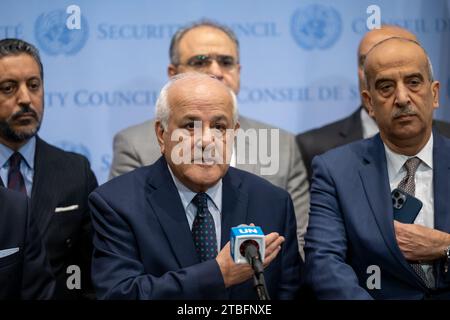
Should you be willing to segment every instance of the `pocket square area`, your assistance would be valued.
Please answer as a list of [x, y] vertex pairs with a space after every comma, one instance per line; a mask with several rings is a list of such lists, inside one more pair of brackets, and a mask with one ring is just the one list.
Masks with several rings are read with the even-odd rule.
[[70, 205], [72, 206], [60, 207], [55, 208], [55, 213], [71, 211], [75, 210], [79, 208], [79, 205]]
[[15, 247], [17, 248], [12, 248], [8, 249], [0, 250], [0, 258], [3, 258], [11, 255], [19, 251], [19, 247]]

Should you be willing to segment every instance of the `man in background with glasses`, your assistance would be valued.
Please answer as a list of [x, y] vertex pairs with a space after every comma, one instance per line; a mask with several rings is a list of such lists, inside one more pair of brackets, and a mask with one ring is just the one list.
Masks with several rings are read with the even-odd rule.
[[[173, 36], [170, 47], [170, 63], [168, 67], [168, 76], [172, 76], [189, 71], [194, 71], [211, 74], [229, 87], [238, 95], [240, 87], [239, 43], [235, 35], [230, 29], [210, 21], [199, 21], [179, 30]], [[278, 154], [279, 164], [277, 173], [272, 175], [261, 175], [261, 170], [263, 166], [259, 161], [254, 164], [247, 162], [243, 164], [238, 161], [239, 155], [231, 157], [231, 166], [259, 175], [266, 179], [275, 185], [288, 191], [293, 201], [297, 223], [297, 234], [300, 253], [303, 259], [304, 235], [306, 231], [308, 219], [309, 201], [308, 185], [305, 167], [293, 135], [279, 130], [279, 147]], [[154, 133], [155, 121], [151, 120], [128, 128], [120, 132], [114, 137], [113, 150], [113, 158], [110, 175], [112, 178], [140, 167], [154, 163], [162, 155]], [[273, 127], [239, 115], [240, 128], [246, 131], [250, 129], [260, 130], [265, 129], [270, 133]], [[245, 145], [245, 154], [248, 155], [257, 142], [246, 138]]]

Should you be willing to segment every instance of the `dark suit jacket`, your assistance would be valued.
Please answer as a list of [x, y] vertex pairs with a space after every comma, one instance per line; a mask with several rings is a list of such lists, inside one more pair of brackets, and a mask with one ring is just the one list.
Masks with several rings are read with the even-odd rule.
[[[86, 158], [78, 154], [64, 151], [49, 144], [37, 137], [36, 144], [33, 184], [31, 199], [31, 209], [47, 248], [47, 254], [57, 282], [54, 299], [67, 299], [78, 298], [81, 294], [85, 295], [90, 291], [93, 296], [90, 278], [90, 265], [92, 250], [92, 228], [88, 206], [88, 194], [97, 187], [97, 181]], [[71, 275], [66, 273], [68, 265], [76, 265], [80, 267], [82, 277], [81, 290], [68, 290], [66, 284], [67, 278]], [[65, 211], [55, 212], [56, 208], [67, 208], [78, 204], [76, 209]]]
[[[98, 299], [257, 299], [251, 280], [229, 289], [225, 289], [220, 269], [215, 259], [200, 263], [197, 256], [185, 212], [177, 190], [165, 161], [162, 157], [152, 165], [140, 168], [116, 178], [99, 187], [89, 196], [94, 228], [94, 248], [92, 276]], [[284, 236], [286, 240], [278, 256], [265, 271], [265, 277], [271, 299], [291, 299], [296, 296], [299, 286], [299, 256], [296, 235], [296, 225], [292, 202], [287, 192], [254, 175], [238, 169], [230, 168], [223, 178], [223, 200], [221, 230], [222, 248], [229, 240], [231, 227], [241, 224], [256, 223], [267, 234], [275, 231]]]
[[[311, 189], [311, 203], [310, 220], [306, 240], [306, 281], [320, 299], [364, 299], [373, 297], [379, 299], [420, 299], [429, 297], [436, 298], [441, 297], [450, 298], [450, 272], [444, 273], [444, 259], [436, 261], [435, 266], [438, 291], [427, 289], [405, 259], [397, 244], [393, 224], [393, 211], [384, 146], [378, 133], [375, 137], [353, 143], [337, 148], [313, 159], [313, 181]], [[448, 198], [450, 191], [450, 140], [434, 132], [433, 157], [433, 176], [435, 229], [450, 233], [450, 205]], [[381, 289], [368, 289], [366, 283], [371, 273], [367, 272], [368, 267], [373, 265], [380, 267]]]
[[[3, 251], [2, 257], [0, 257], [0, 300], [9, 299], [48, 299], [52, 298], [55, 283], [47, 259], [43, 242], [30, 213], [27, 197], [20, 193], [0, 187], [0, 252]], [[18, 249], [18, 251], [7, 255], [4, 251], [10, 249]]]
[[[297, 135], [296, 140], [301, 152], [308, 176], [309, 182], [311, 182], [312, 174], [311, 162], [314, 157], [336, 147], [344, 145], [358, 140], [363, 139], [363, 130], [360, 115], [361, 107], [349, 116], [345, 118], [316, 129], [311, 130]], [[450, 138], [450, 123], [437, 120], [434, 120], [434, 127], [443, 135]]]

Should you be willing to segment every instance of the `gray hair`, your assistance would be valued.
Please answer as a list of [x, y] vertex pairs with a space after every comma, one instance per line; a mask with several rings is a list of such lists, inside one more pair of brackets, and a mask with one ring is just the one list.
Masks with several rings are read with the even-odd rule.
[[6, 57], [11, 56], [15, 56], [21, 54], [27, 54], [33, 58], [38, 65], [40, 72], [41, 80], [43, 80], [43, 66], [40, 57], [39, 52], [37, 48], [31, 44], [25, 41], [18, 39], [13, 38], [4, 39], [0, 40], [0, 59]]
[[[365, 56], [366, 57], [377, 47], [385, 42], [393, 39], [410, 42], [415, 44], [421, 48], [425, 54], [425, 55], [427, 59], [427, 71], [430, 82], [434, 81], [434, 75], [431, 60], [427, 52], [423, 46], [417, 41], [402, 37], [394, 36], [383, 40], [377, 43], [369, 50]], [[363, 61], [364, 65], [364, 76], [367, 88], [370, 88], [369, 83], [368, 76], [368, 72], [365, 63], [366, 59]]]
[[186, 26], [179, 29], [173, 36], [171, 40], [170, 47], [169, 51], [170, 63], [176, 66], [180, 64], [179, 44], [184, 35], [189, 31], [196, 28], [201, 27], [209, 27], [217, 29], [222, 31], [234, 42], [236, 49], [238, 59], [239, 61], [239, 42], [234, 32], [229, 28], [223, 25], [211, 20], [203, 19], [198, 21], [190, 23]]
[[[162, 126], [164, 130], [167, 130], [170, 114], [171, 108], [168, 101], [168, 93], [170, 89], [177, 81], [186, 79], [193, 80], [216, 79], [214, 76], [202, 73], [194, 72], [187, 72], [178, 74], [170, 78], [170, 79], [164, 86], [161, 90], [158, 98], [156, 102], [155, 113], [156, 120], [160, 121]], [[235, 93], [231, 89], [224, 85], [223, 86], [229, 93], [231, 97], [232, 103], [233, 127], [238, 121], [238, 110], [237, 99]], [[215, 80], [220, 82], [219, 80]]]

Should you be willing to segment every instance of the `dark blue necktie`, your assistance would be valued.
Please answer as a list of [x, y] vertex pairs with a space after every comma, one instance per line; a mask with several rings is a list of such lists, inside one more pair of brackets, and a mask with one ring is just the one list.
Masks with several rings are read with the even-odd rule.
[[208, 260], [213, 259], [217, 256], [217, 241], [214, 221], [207, 204], [208, 196], [206, 193], [198, 193], [193, 199], [192, 201], [197, 208], [197, 213], [193, 223], [192, 229], [192, 233], [195, 247], [199, 258], [201, 262]]
[[8, 183], [8, 188], [14, 190], [21, 192], [25, 194], [26, 194], [26, 190], [23, 176], [22, 175], [20, 170], [20, 166], [22, 159], [22, 155], [18, 152], [14, 152], [9, 159]]

